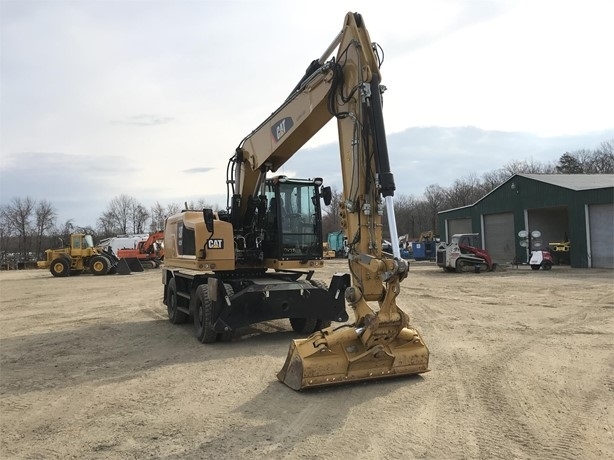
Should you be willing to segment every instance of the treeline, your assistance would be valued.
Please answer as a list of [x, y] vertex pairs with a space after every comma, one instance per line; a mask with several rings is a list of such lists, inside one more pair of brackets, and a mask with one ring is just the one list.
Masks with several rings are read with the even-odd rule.
[[[69, 235], [77, 230], [93, 235], [96, 242], [104, 238], [125, 234], [151, 233], [163, 229], [165, 218], [180, 211], [184, 206], [177, 204], [164, 205], [157, 203], [149, 209], [133, 197], [121, 195], [113, 199], [97, 220], [95, 227], [80, 227], [75, 225], [72, 219], [62, 223], [57, 222], [57, 212], [52, 203], [44, 199], [37, 201], [29, 197], [12, 199], [8, 204], [0, 206], [0, 265], [42, 260], [44, 249], [60, 247], [60, 240], [67, 244]], [[594, 150], [582, 150], [564, 153], [556, 163], [542, 163], [531, 161], [512, 161], [501, 168], [485, 174], [481, 178], [473, 175], [457, 179], [450, 187], [442, 187], [436, 184], [427, 186], [422, 197], [395, 195], [395, 212], [399, 235], [407, 234], [412, 238], [419, 236], [422, 231], [436, 230], [438, 211], [472, 204], [517, 173], [614, 174], [614, 138]], [[325, 209], [323, 219], [323, 234], [339, 230], [339, 205], [342, 194], [335, 190], [332, 205]], [[202, 200], [186, 204], [189, 209], [216, 208]]]
[[[499, 169], [486, 173], [481, 177], [471, 175], [455, 180], [451, 186], [445, 187], [435, 184], [427, 186], [422, 197], [400, 194], [395, 196], [395, 214], [399, 236], [407, 234], [411, 238], [417, 238], [423, 232], [431, 230], [437, 232], [437, 212], [473, 204], [515, 174], [614, 174], [614, 139], [603, 143], [595, 150], [581, 150], [564, 153], [557, 161], [546, 163], [531, 160], [511, 161]], [[340, 230], [339, 213], [340, 192], [335, 191], [332, 203], [323, 219], [323, 231], [325, 235], [330, 232]], [[384, 236], [388, 238], [387, 220], [384, 218]]]
[[[121, 195], [112, 199], [97, 221], [95, 227], [75, 225], [72, 219], [62, 223], [57, 223], [57, 212], [52, 203], [46, 200], [37, 201], [29, 197], [23, 198], [13, 198], [10, 203], [0, 206], [0, 265], [11, 267], [16, 266], [21, 262], [30, 262], [43, 259], [45, 249], [58, 248], [69, 244], [70, 233], [81, 232], [93, 235], [95, 242], [118, 235], [153, 233], [164, 228], [164, 221], [167, 216], [177, 213], [186, 206], [172, 203], [164, 206], [158, 202], [149, 209], [133, 197], [125, 195]], [[199, 209], [214, 207], [201, 200], [187, 203], [188, 209]]]

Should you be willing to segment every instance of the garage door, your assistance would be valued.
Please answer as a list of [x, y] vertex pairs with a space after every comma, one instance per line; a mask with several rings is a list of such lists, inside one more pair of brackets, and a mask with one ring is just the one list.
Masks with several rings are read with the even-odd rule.
[[470, 218], [464, 218], [462, 219], [451, 219], [447, 220], [447, 241], [450, 242], [452, 235], [457, 234], [468, 233], [472, 233], [472, 223]]
[[614, 268], [614, 204], [589, 205], [590, 246], [591, 254], [591, 265], [595, 268]]
[[515, 257], [515, 242], [513, 213], [500, 213], [484, 215], [485, 248], [491, 256], [494, 262], [501, 264], [506, 263], [511, 263]]

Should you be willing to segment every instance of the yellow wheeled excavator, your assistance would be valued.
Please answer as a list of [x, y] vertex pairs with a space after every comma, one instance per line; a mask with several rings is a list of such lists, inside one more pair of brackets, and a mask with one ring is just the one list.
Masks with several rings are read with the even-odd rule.
[[[409, 325], [409, 318], [396, 303], [401, 281], [408, 276], [408, 264], [400, 256], [399, 246], [393, 245], [392, 257], [382, 253], [382, 221], [385, 209], [392, 240], [398, 241], [393, 203], [395, 185], [389, 162], [382, 110], [381, 59], [379, 47], [371, 41], [361, 15], [348, 12], [341, 31], [320, 58], [311, 63], [303, 77], [280, 107], [241, 142], [229, 162], [227, 184], [229, 190], [227, 212], [186, 210], [167, 219], [165, 234], [164, 300], [171, 323], [179, 323], [193, 318], [197, 338], [204, 343], [231, 339], [233, 331], [240, 327], [269, 319], [288, 318], [294, 330], [310, 336], [293, 340], [278, 379], [295, 390], [321, 386], [428, 372], [429, 351], [418, 331]], [[304, 180], [272, 175], [333, 117], [337, 119], [343, 187], [341, 224], [348, 241], [349, 275], [337, 274], [328, 284], [312, 277], [323, 264], [320, 200], [330, 203], [331, 192], [319, 178]], [[353, 311], [353, 322], [347, 324], [346, 301]], [[332, 320], [343, 324], [330, 326]]]

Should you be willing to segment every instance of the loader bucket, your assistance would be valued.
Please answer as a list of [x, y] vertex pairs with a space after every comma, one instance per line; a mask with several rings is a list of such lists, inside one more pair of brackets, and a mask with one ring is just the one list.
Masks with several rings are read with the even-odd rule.
[[305, 339], [295, 339], [291, 344], [284, 366], [277, 375], [279, 380], [294, 390], [334, 385], [352, 382], [379, 379], [428, 372], [429, 351], [418, 332], [412, 329], [404, 328], [392, 342], [385, 344], [379, 344], [367, 349], [361, 340], [356, 329], [350, 328], [336, 331], [330, 328], [315, 333]]
[[132, 272], [142, 272], [144, 271], [143, 267], [140, 262], [137, 258], [125, 258], [121, 260], [123, 260], [126, 262], [129, 268]]
[[116, 269], [116, 273], [120, 275], [126, 275], [131, 274], [131, 270], [125, 259], [120, 259], [117, 264]]

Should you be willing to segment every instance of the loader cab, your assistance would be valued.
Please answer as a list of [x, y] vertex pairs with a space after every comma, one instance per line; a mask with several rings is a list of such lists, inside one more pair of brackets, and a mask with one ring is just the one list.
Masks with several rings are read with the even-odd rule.
[[71, 234], [71, 254], [74, 256], [84, 256], [88, 253], [88, 249], [93, 248], [94, 246], [93, 239], [92, 235], [78, 234]]
[[322, 259], [322, 241], [320, 191], [321, 179], [312, 180], [290, 179], [284, 176], [279, 176], [266, 181], [266, 194], [268, 205], [266, 216], [266, 234], [263, 246], [265, 258], [281, 260], [297, 260]]

